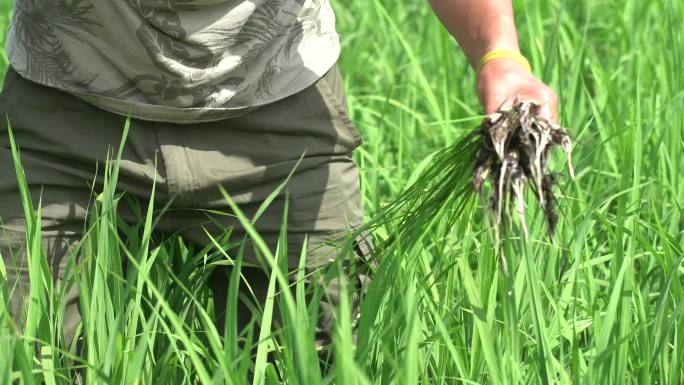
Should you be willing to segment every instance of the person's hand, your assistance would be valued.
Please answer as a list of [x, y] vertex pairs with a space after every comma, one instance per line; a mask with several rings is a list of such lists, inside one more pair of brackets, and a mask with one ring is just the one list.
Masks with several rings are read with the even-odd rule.
[[554, 124], [558, 124], [558, 97], [553, 90], [527, 71], [525, 67], [513, 60], [499, 59], [487, 63], [482, 69], [477, 80], [477, 93], [486, 115], [501, 110], [506, 110], [523, 101], [535, 102], [541, 106], [540, 115]]

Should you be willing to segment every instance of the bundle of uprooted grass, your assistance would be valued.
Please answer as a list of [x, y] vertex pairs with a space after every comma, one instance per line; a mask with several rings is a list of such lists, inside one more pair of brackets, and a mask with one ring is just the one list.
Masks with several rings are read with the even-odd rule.
[[490, 176], [492, 181], [491, 206], [494, 211], [497, 227], [502, 226], [504, 212], [512, 223], [510, 213], [515, 210], [525, 232], [527, 228], [525, 218], [524, 187], [531, 181], [539, 203], [544, 212], [550, 234], [554, 232], [557, 219], [553, 189], [555, 178], [548, 168], [548, 152], [555, 146], [561, 146], [568, 158], [569, 172], [574, 179], [571, 157], [572, 145], [568, 135], [563, 129], [538, 116], [539, 106], [532, 103], [521, 103], [511, 110], [490, 115], [483, 121], [481, 130], [482, 144], [475, 159], [474, 186], [478, 192], [482, 192], [485, 180]]
[[[420, 240], [433, 230], [438, 223], [446, 218], [446, 229], [450, 228], [472, 200], [475, 190], [485, 198], [488, 196], [498, 238], [505, 229], [523, 228], [523, 236], [527, 238], [526, 209], [524, 201], [525, 186], [529, 184], [534, 192], [545, 215], [549, 231], [553, 233], [557, 218], [553, 189], [555, 178], [548, 168], [549, 151], [555, 146], [560, 146], [567, 156], [571, 175], [573, 175], [570, 156], [572, 144], [566, 131], [539, 116], [539, 106], [532, 103], [520, 103], [510, 110], [498, 112], [485, 118], [479, 129], [452, 145], [434, 154], [416, 181], [392, 203], [380, 210], [368, 224], [368, 228], [390, 224], [390, 235], [376, 248], [380, 253], [391, 247], [399, 247], [404, 250], [418, 244]], [[515, 211], [521, 226], [512, 226]], [[490, 186], [485, 189], [486, 180], [491, 180]]]

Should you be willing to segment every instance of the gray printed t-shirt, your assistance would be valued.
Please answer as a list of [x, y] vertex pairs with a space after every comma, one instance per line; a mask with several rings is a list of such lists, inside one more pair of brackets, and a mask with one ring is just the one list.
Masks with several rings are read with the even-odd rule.
[[335, 30], [335, 17], [328, 0], [16, 0], [7, 46], [10, 63], [19, 74], [35, 82], [70, 92], [106, 110], [148, 120], [183, 123], [217, 120], [243, 114], [254, 108], [289, 96], [311, 85], [333, 66], [339, 55], [339, 40]]

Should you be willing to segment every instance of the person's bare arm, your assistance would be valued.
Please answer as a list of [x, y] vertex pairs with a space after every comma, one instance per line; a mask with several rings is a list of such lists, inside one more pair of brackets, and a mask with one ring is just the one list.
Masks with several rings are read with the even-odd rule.
[[[519, 52], [518, 38], [515, 26], [511, 0], [429, 0], [436, 14], [451, 34], [455, 37], [474, 69], [484, 54], [490, 51], [502, 49]], [[494, 112], [499, 109], [506, 109], [521, 101], [532, 101], [543, 105], [542, 114], [555, 123], [558, 119], [558, 101], [555, 92], [527, 71], [523, 65], [511, 59], [496, 59], [486, 64], [482, 69], [477, 80], [478, 96], [487, 114]]]

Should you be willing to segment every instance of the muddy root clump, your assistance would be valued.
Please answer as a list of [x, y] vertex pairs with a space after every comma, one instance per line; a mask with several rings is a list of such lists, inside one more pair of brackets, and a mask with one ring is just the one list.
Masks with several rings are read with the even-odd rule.
[[493, 213], [497, 231], [501, 229], [504, 222], [512, 224], [512, 212], [516, 213], [527, 239], [528, 233], [525, 217], [526, 208], [524, 198], [525, 187], [529, 184], [534, 191], [540, 206], [544, 213], [549, 232], [553, 234], [557, 220], [553, 189], [555, 178], [548, 168], [548, 154], [553, 147], [558, 146], [563, 149], [567, 157], [570, 175], [575, 178], [571, 160], [572, 143], [566, 131], [560, 127], [539, 116], [540, 105], [524, 101], [508, 111], [502, 111], [492, 114], [485, 118], [481, 126], [480, 133], [482, 140], [476, 156], [473, 183], [476, 190], [484, 195], [483, 185], [487, 179], [491, 180], [489, 199]]

